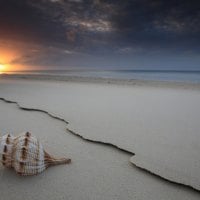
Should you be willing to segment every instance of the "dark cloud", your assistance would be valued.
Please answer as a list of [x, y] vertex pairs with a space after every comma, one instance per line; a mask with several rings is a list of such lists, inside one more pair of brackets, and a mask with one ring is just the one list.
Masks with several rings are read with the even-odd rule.
[[72, 29], [67, 31], [66, 32], [67, 40], [71, 42], [75, 42], [76, 38], [76, 33], [77, 35], [76, 30]]
[[[180, 67], [187, 56], [196, 58], [194, 66], [197, 66], [200, 53], [200, 2], [195, 0], [185, 1], [187, 0], [127, 0], [125, 1], [119, 0], [22, 0], [18, 1], [14, 0], [0, 0], [0, 31], [1, 41], [8, 40], [27, 42], [27, 49], [30, 42], [29, 51], [20, 56], [10, 62], [14, 63], [18, 63], [42, 66], [60, 66], [73, 65], [96, 66], [106, 65], [115, 66], [119, 65], [122, 66], [134, 67], [136, 62], [137, 67], [149, 62], [156, 63], [152, 58], [159, 60], [157, 63], [165, 62], [175, 55], [180, 59], [171, 59], [170, 65], [175, 65]], [[187, 63], [191, 62], [190, 58]], [[34, 47], [38, 45], [38, 49]]]
[[[118, 13], [114, 15], [112, 20], [114, 24], [116, 29], [120, 31], [118, 36], [120, 41], [124, 41], [126, 43], [139, 44], [146, 46], [162, 46], [167, 48], [171, 46], [172, 47], [178, 45], [185, 45], [184, 42], [185, 39], [190, 41], [193, 48], [194, 43], [192, 38], [196, 37], [196, 46], [199, 44], [200, 20], [199, 12], [200, 8], [200, 3], [197, 1], [157, 1], [142, 0], [138, 1], [121, 1]], [[184, 46], [187, 48], [188, 46]]]
[[29, 1], [1, 0], [0, 3], [0, 30], [1, 38], [18, 40], [25, 41], [34, 41], [38, 43], [42, 43], [47, 44], [52, 43], [57, 44], [61, 43], [65, 40], [65, 36], [63, 33], [65, 30], [61, 23], [55, 22], [44, 13], [41, 12], [30, 5], [29, 6]]

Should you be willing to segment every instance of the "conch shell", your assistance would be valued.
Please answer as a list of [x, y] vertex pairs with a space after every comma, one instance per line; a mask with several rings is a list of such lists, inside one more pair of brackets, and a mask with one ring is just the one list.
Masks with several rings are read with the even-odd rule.
[[67, 164], [71, 162], [71, 159], [63, 158], [58, 159], [53, 157], [50, 155], [44, 150], [42, 145], [37, 138], [33, 136], [28, 132], [24, 133], [23, 133], [16, 137], [10, 134], [5, 135], [2, 137], [0, 137], [0, 161], [5, 167], [10, 168], [14, 168], [17, 173], [18, 174], [24, 176], [32, 175], [36, 175], [42, 172], [50, 166], [54, 165], [63, 164]]

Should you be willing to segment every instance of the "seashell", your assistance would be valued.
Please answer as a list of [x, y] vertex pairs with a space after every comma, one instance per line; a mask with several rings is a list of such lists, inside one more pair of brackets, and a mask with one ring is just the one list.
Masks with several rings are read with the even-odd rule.
[[2, 137], [0, 137], [0, 161], [5, 167], [10, 168], [14, 168], [17, 173], [18, 174], [23, 176], [34, 175], [38, 174], [42, 172], [49, 167], [53, 165], [63, 164], [67, 164], [71, 162], [71, 159], [63, 158], [55, 158], [47, 153], [43, 148], [42, 144], [41, 144], [37, 138], [33, 136], [28, 132], [27, 133], [23, 133], [16, 137], [10, 134], [5, 135]]

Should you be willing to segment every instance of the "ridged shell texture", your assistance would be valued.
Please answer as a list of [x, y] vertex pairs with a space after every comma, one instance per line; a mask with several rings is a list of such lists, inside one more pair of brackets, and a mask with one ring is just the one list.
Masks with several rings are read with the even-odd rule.
[[30, 175], [34, 175], [38, 174], [42, 172], [50, 166], [53, 165], [62, 164], [66, 164], [71, 162], [71, 159], [62, 158], [58, 159], [55, 158], [51, 156], [44, 150], [42, 145], [37, 138], [33, 136], [28, 132], [24, 133], [23, 133], [16, 137], [10, 134], [4, 135], [4, 136], [0, 138], [0, 162], [6, 167], [10, 168], [14, 168], [17, 173], [24, 176]]

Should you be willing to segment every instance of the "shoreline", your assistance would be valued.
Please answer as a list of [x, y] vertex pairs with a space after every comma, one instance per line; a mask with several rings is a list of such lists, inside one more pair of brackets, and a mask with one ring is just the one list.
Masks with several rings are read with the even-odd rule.
[[110, 78], [90, 77], [69, 76], [55, 75], [50, 75], [20, 74], [0, 74], [0, 78], [3, 79], [9, 79], [38, 81], [63, 82], [75, 82], [79, 83], [106, 84], [117, 85], [134, 86], [138, 86], [159, 87], [164, 87], [190, 89], [200, 89], [200, 83], [198, 82], [193, 82], [187, 81], [189, 82], [183, 81], [170, 81], [162, 80], [164, 81], [158, 80], [150, 80], [130, 79], [120, 79]]

